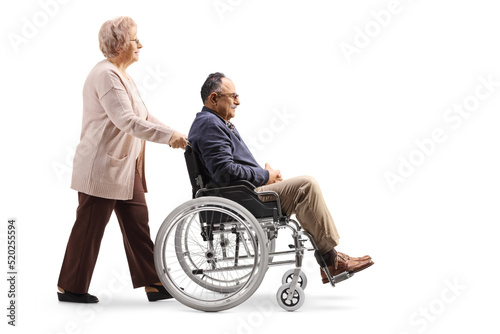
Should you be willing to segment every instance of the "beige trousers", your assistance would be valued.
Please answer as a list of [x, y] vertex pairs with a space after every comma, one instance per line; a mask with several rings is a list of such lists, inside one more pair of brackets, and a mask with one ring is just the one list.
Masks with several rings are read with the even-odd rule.
[[[279, 195], [283, 213], [287, 215], [295, 214], [303, 229], [312, 235], [322, 255], [329, 251], [339, 244], [339, 236], [333, 220], [324, 200], [320, 187], [314, 178], [309, 176], [299, 176], [269, 185], [262, 186], [255, 189], [257, 192], [264, 191], [274, 191]], [[273, 196], [265, 195], [267, 196], [260, 196], [263, 201], [270, 201], [275, 200]]]

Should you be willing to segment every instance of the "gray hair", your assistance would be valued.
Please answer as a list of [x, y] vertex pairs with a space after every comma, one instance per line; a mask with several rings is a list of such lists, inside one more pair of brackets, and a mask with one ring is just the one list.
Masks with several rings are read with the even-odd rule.
[[129, 17], [125, 16], [121, 16], [107, 21], [101, 26], [99, 33], [99, 47], [103, 54], [107, 58], [115, 58], [118, 54], [117, 50], [121, 50], [125, 49], [131, 38], [129, 31], [132, 27], [136, 26], [136, 23]]
[[203, 85], [201, 89], [201, 97], [204, 104], [212, 92], [221, 92], [222, 82], [221, 78], [226, 78], [225, 74], [218, 72], [216, 72], [209, 75]]

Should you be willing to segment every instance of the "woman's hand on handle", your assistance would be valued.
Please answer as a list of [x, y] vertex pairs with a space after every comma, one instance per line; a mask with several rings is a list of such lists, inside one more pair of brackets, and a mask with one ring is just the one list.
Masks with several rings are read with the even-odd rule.
[[168, 145], [175, 149], [176, 148], [180, 148], [184, 149], [187, 145], [187, 139], [186, 141], [187, 136], [183, 134], [176, 131], [174, 131]]

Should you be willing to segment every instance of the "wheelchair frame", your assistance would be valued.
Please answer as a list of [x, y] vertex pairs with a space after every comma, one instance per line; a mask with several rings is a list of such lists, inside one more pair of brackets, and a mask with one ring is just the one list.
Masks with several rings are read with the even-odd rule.
[[[279, 196], [273, 191], [255, 192], [253, 184], [246, 181], [238, 181], [222, 187], [212, 184], [206, 184], [199, 157], [189, 144], [184, 152], [188, 171], [193, 189], [193, 199], [176, 208], [164, 221], [157, 235], [155, 246], [155, 264], [158, 275], [162, 283], [177, 300], [189, 307], [204, 311], [220, 311], [234, 307], [245, 301], [256, 291], [269, 267], [295, 264], [295, 268], [287, 271], [282, 278], [282, 285], [278, 290], [276, 296], [278, 304], [287, 311], [293, 311], [301, 307], [305, 299], [304, 290], [307, 284], [307, 277], [301, 270], [304, 251], [313, 251], [316, 259], [332, 286], [353, 276], [353, 272], [344, 272], [332, 278], [312, 236], [301, 228], [299, 223], [282, 213]], [[289, 245], [290, 250], [276, 251], [275, 244], [279, 229], [288, 229], [292, 231], [293, 245]], [[276, 261], [276, 257], [293, 254], [295, 259]], [[273, 196], [275, 201], [262, 201], [260, 196]], [[308, 239], [312, 246], [308, 248], [304, 244]], [[236, 274], [243, 271], [242, 275]]]

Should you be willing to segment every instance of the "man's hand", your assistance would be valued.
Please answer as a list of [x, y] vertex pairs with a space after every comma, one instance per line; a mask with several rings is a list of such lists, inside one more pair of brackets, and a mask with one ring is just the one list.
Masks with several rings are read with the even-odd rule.
[[280, 170], [276, 170], [272, 169], [270, 165], [267, 162], [265, 165], [265, 169], [269, 171], [269, 179], [267, 183], [265, 184], [267, 185], [271, 184], [276, 183], [283, 180], [282, 177]]
[[169, 142], [169, 145], [173, 148], [180, 148], [184, 149], [187, 145], [187, 139], [186, 141], [187, 136], [176, 131], [174, 131]]

